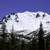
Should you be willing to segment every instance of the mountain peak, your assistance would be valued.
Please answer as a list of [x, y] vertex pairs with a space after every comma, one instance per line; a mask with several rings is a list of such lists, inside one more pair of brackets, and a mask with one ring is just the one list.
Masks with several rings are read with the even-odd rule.
[[[22, 30], [27, 30], [28, 32], [29, 33], [33, 31], [37, 31], [35, 30], [39, 29], [41, 21], [43, 25], [43, 29], [46, 30], [50, 30], [50, 15], [44, 12], [38, 11], [39, 12], [34, 12], [24, 11], [26, 12], [18, 13], [11, 13], [7, 15], [3, 18], [3, 22], [4, 22], [6, 26], [6, 30], [10, 33], [11, 33], [12, 27], [13, 24], [14, 32], [16, 32]], [[26, 32], [25, 34], [27, 34]]]

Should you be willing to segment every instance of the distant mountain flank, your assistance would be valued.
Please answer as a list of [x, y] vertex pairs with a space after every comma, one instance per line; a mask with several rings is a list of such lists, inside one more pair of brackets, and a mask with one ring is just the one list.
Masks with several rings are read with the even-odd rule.
[[[1, 29], [2, 30], [2, 26], [5, 25], [5, 31], [4, 29], [5, 33], [11, 33], [13, 28], [13, 32], [19, 35], [19, 36], [22, 35], [20, 36], [24, 35], [24, 38], [27, 34], [28, 36], [27, 37], [33, 36], [32, 35], [33, 31], [34, 33], [34, 34], [38, 32], [40, 25], [41, 22], [43, 26], [43, 29], [46, 35], [49, 31], [50, 33], [50, 15], [44, 12], [38, 11], [39, 12], [34, 12], [24, 11], [26, 12], [18, 13], [11, 13], [7, 15], [4, 16], [2, 20], [2, 22], [0, 22], [0, 31]], [[2, 31], [1, 31], [1, 32], [2, 32]]]

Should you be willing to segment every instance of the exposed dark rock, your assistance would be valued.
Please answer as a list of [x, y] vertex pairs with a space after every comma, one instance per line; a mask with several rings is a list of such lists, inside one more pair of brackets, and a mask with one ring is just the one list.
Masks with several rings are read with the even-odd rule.
[[15, 13], [11, 13], [11, 15], [15, 15]]
[[10, 15], [8, 15], [8, 18], [10, 18]]
[[36, 18], [40, 17], [39, 13], [37, 13]]
[[47, 15], [43, 14], [43, 18], [44, 17]]

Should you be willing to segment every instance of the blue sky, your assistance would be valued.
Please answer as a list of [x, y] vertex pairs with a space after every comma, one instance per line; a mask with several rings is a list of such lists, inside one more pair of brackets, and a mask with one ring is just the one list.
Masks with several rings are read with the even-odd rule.
[[42, 11], [46, 12], [50, 14], [50, 0], [0, 0], [0, 19], [5, 16], [5, 15], [10, 13], [13, 12], [18, 12], [31, 11], [35, 11], [33, 12], [38, 11]]

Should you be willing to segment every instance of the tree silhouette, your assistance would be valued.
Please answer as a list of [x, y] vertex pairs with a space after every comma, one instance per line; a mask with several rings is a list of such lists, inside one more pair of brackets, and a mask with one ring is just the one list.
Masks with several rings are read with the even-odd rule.
[[49, 35], [45, 38], [47, 39], [46, 42], [46, 47], [47, 49], [45, 50], [50, 50], [50, 35]]
[[14, 33], [14, 30], [12, 29], [14, 29], [12, 25], [11, 37], [10, 45], [10, 49], [15, 50], [16, 50], [16, 43], [17, 45], [16, 40]]
[[44, 39], [43, 35], [44, 37], [44, 32], [42, 26], [42, 22], [40, 25], [40, 29], [38, 34], [39, 36], [38, 35], [39, 41], [39, 46], [38, 50], [44, 50]]
[[1, 44], [0, 45], [1, 47], [0, 48], [3, 50], [4, 49], [5, 50], [7, 48], [6, 45], [6, 39], [7, 33], [6, 35], [5, 30], [6, 26], [4, 22], [3, 21], [2, 28], [2, 34], [0, 35], [2, 38], [2, 40], [0, 42]]
[[24, 41], [22, 40], [21, 46], [21, 50], [24, 50]]

